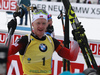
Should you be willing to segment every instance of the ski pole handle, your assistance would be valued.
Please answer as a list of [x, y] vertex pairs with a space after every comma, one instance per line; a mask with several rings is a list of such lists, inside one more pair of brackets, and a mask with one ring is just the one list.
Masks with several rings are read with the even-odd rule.
[[9, 47], [10, 41], [11, 41], [11, 37], [13, 34], [15, 30], [17, 25], [17, 21], [15, 17], [14, 19], [10, 20], [12, 21], [9, 21], [7, 25], [8, 29], [8, 36], [6, 40], [5, 45]]

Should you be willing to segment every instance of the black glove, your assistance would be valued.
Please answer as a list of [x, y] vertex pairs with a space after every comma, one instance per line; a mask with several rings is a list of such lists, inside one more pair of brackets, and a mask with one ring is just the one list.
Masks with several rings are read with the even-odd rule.
[[12, 28], [12, 34], [13, 34], [16, 28], [17, 24], [17, 20], [16, 19], [12, 19], [12, 20], [8, 22], [7, 26], [8, 28], [8, 33], [11, 28]]
[[47, 32], [52, 33], [54, 30], [53, 26], [48, 25], [46, 33]]
[[13, 15], [14, 18], [18, 16], [21, 18], [23, 18], [23, 17], [25, 13], [24, 9], [20, 7], [19, 8], [19, 12], [14, 12]]
[[72, 35], [73, 33], [74, 39], [75, 41], [80, 40], [82, 37], [82, 33], [83, 35], [85, 31], [82, 25], [76, 29], [72, 30]]

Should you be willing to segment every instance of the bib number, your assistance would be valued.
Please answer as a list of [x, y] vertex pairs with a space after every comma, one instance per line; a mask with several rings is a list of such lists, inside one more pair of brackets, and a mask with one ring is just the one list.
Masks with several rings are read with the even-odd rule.
[[43, 66], [45, 66], [45, 57], [42, 58], [43, 62]]

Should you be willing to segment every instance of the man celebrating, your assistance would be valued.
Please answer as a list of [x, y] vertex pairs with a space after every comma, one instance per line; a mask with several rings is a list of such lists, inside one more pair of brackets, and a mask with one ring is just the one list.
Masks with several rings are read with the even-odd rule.
[[[71, 61], [75, 61], [76, 60], [78, 55], [79, 49], [78, 43], [75, 40], [73, 45], [72, 48], [68, 49], [62, 45], [59, 41], [54, 38], [50, 36], [45, 34], [45, 32], [48, 26], [48, 15], [46, 11], [42, 9], [35, 9], [33, 12], [32, 24], [32, 28], [35, 29], [30, 33], [32, 34], [23, 36], [19, 39], [13, 44], [11, 45], [9, 49], [8, 56], [12, 55], [19, 51], [20, 60], [22, 64], [24, 75], [48, 75], [52, 73], [52, 60], [51, 62], [53, 53], [55, 50], [58, 54], [60, 56], [63, 58], [67, 59]], [[15, 20], [11, 20], [8, 24], [12, 28], [16, 22]]]

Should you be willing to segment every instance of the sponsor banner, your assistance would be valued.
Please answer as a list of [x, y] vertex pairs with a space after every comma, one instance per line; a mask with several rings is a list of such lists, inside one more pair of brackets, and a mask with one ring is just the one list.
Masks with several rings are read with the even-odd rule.
[[[77, 16], [80, 17], [94, 18], [100, 18], [100, 5], [92, 4], [83, 4], [79, 3], [81, 4], [77, 3], [71, 3], [72, 6]], [[46, 10], [53, 15], [59, 16], [58, 15], [60, 14], [59, 9], [62, 10], [64, 11], [62, 12], [66, 11], [64, 9], [63, 3], [59, 2], [50, 2], [36, 1], [31, 1], [32, 6], [36, 6], [37, 8], [41, 8]]]
[[78, 17], [82, 17], [95, 18], [100, 18], [100, 5], [90, 4], [74, 4], [76, 3], [72, 4], [73, 8], [75, 12]]
[[[95, 18], [100, 18], [100, 5], [92, 4], [85, 4], [79, 3], [81, 4], [77, 3], [71, 3], [72, 6], [77, 16], [80, 17]], [[31, 6], [36, 6], [37, 8], [41, 8], [46, 10], [53, 15], [59, 16], [58, 15], [60, 14], [59, 10], [63, 10], [64, 13], [64, 10], [65, 12], [64, 7], [62, 2], [53, 2], [39, 1], [35, 1], [31, 0]], [[0, 0], [0, 11], [15, 11], [16, 10], [17, 0]]]
[[[16, 54], [8, 57], [7, 68], [7, 75], [22, 75], [23, 73], [22, 67], [19, 57], [19, 53]], [[80, 73], [78, 72], [83, 72], [83, 70], [87, 68], [87, 67], [85, 63], [85, 61], [81, 53], [81, 50], [80, 50], [77, 60], [72, 62], [71, 60], [71, 67], [70, 65], [71, 69], [72, 74], [73, 73], [77, 72]], [[55, 51], [53, 54], [53, 64], [52, 71], [52, 75], [59, 75], [62, 71], [63, 73], [63, 64], [62, 59]], [[100, 55], [100, 42], [93, 41], [89, 41], [89, 44], [92, 51], [98, 64], [99, 66], [100, 64], [100, 59], [99, 61]], [[0, 43], [4, 43], [6, 40], [8, 34], [6, 33], [0, 33]], [[15, 34], [11, 37], [14, 37], [12, 39], [12, 43], [13, 43], [19, 38], [24, 35], [20, 34]], [[73, 40], [71, 40], [70, 44], [70, 48], [72, 46], [73, 42]], [[57, 39], [61, 42], [64, 40], [60, 40], [63, 38], [59, 38], [61, 39]]]
[[62, 9], [64, 12], [64, 7], [62, 2], [49, 2], [41, 1], [43, 2], [39, 1], [31, 1], [32, 6], [36, 6], [38, 8], [47, 10], [48, 12], [49, 13], [53, 15], [59, 16], [58, 15], [61, 13], [58, 11]]
[[15, 11], [16, 9], [17, 1], [15, 0], [0, 0], [0, 11]]

